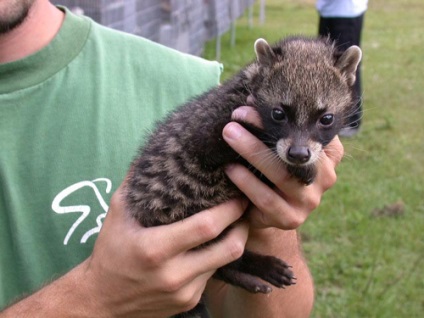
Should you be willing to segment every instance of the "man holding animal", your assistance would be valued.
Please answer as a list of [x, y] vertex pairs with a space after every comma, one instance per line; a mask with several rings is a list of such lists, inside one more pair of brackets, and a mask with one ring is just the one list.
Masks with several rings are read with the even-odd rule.
[[[337, 138], [333, 141], [319, 163], [317, 178], [310, 186], [303, 186], [290, 177], [283, 166], [260, 155], [267, 147], [236, 123], [227, 124], [222, 136], [230, 146], [268, 177], [278, 172], [274, 190], [268, 187], [242, 166], [230, 166], [227, 171], [228, 176], [256, 207], [250, 207], [248, 222], [240, 222], [219, 242], [199, 251], [194, 248], [214, 238], [242, 216], [247, 207], [247, 200], [233, 200], [173, 224], [149, 228], [141, 227], [129, 217], [124, 204], [121, 182], [125, 182], [125, 173], [145, 130], [151, 128], [152, 123], [172, 108], [218, 83], [220, 68], [218, 64], [187, 56], [142, 39], [103, 28], [86, 18], [76, 16], [64, 8], [57, 8], [47, 0], [8, 0], [0, 2], [0, 181], [0, 244], [1, 256], [0, 317], [167, 317], [194, 307], [205, 289], [210, 310], [214, 317], [300, 317], [309, 315], [313, 304], [313, 283], [301, 251], [296, 230], [319, 204], [322, 194], [336, 182], [335, 167], [341, 160], [343, 149]], [[253, 295], [210, 278], [216, 269], [238, 258], [246, 247], [280, 257], [292, 265], [298, 283], [284, 290], [275, 290], [267, 297]], [[233, 117], [258, 124], [257, 114], [245, 105], [234, 112]]]

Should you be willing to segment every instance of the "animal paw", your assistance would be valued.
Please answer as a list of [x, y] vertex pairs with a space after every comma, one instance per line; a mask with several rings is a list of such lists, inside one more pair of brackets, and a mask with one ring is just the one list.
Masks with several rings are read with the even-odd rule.
[[245, 250], [241, 258], [225, 266], [218, 269], [215, 274], [214, 278], [220, 279], [228, 283], [242, 288], [252, 293], [262, 293], [267, 294], [271, 292], [272, 288], [266, 283], [269, 283], [279, 288], [283, 288], [295, 284], [295, 278], [289, 266], [283, 261], [275, 257], [258, 254]]
[[246, 252], [243, 254], [239, 270], [252, 275], [260, 278], [279, 288], [283, 288], [286, 286], [294, 285], [296, 280], [290, 266], [286, 263], [278, 258], [272, 256], [262, 255], [248, 251], [244, 251]]
[[267, 258], [262, 266], [263, 267], [256, 271], [255, 275], [277, 287], [282, 288], [286, 286], [294, 285], [296, 280], [293, 273], [290, 268], [285, 262], [277, 258], [270, 256], [264, 256]]

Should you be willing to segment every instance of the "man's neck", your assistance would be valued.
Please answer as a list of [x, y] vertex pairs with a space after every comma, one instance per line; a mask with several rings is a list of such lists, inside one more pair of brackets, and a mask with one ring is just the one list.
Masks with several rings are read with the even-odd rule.
[[36, 0], [31, 8], [25, 21], [20, 25], [11, 31], [0, 36], [0, 64], [15, 61], [26, 57], [38, 51], [50, 43], [61, 27], [64, 17], [64, 13], [58, 9], [47, 0]]

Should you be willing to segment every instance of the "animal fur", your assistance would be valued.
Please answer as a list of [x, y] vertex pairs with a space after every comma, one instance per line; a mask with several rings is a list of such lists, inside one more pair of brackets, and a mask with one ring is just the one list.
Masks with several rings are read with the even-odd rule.
[[[355, 72], [361, 57], [361, 50], [355, 45], [340, 55], [333, 43], [326, 39], [290, 37], [270, 47], [264, 39], [256, 40], [255, 47], [257, 59], [224, 84], [209, 91], [178, 108], [158, 125], [130, 167], [126, 198], [129, 209], [134, 217], [144, 226], [148, 227], [175, 222], [242, 194], [225, 175], [224, 168], [228, 163], [241, 163], [254, 170], [241, 156], [231, 149], [222, 138], [222, 130], [231, 119], [232, 111], [252, 99], [262, 121], [263, 130], [247, 123], [239, 122], [247, 129], [262, 140], [271, 150], [275, 157], [285, 163], [289, 172], [302, 183], [310, 184], [316, 175], [315, 164], [322, 150], [335, 136], [344, 125], [344, 121], [351, 111], [352, 99], [351, 88], [355, 80]], [[218, 270], [215, 277], [254, 293], [269, 293], [271, 289], [267, 282], [277, 287], [283, 287], [293, 284], [293, 275], [286, 263], [274, 257], [261, 255], [246, 250], [240, 259]], [[196, 317], [188, 313], [188, 317]]]

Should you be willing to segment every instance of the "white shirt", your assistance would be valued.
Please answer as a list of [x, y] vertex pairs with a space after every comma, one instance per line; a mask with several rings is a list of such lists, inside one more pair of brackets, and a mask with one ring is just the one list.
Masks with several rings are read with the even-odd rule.
[[368, 0], [317, 0], [316, 7], [322, 17], [356, 17], [364, 13], [367, 9]]

